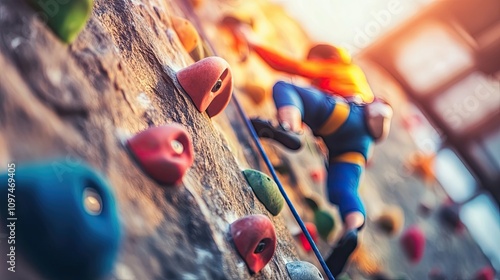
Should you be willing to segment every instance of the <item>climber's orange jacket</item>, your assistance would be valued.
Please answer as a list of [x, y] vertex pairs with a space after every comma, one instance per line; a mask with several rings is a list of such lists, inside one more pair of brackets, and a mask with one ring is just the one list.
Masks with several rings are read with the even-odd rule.
[[346, 98], [358, 96], [366, 103], [371, 103], [374, 99], [374, 95], [367, 81], [364, 73], [360, 67], [352, 63], [350, 55], [343, 48], [338, 48], [340, 56], [340, 60], [324, 59], [298, 60], [287, 57], [277, 52], [262, 46], [252, 45], [252, 49], [271, 67], [276, 70], [300, 76], [311, 79], [312, 85], [327, 93], [334, 95], [339, 95]]

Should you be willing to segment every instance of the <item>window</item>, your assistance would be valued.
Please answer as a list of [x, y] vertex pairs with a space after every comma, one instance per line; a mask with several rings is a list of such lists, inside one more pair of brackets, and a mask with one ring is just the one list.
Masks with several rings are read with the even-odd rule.
[[463, 132], [468, 128], [487, 118], [487, 117], [500, 110], [500, 84], [496, 81], [490, 80], [477, 73], [473, 73], [464, 79], [454, 85], [437, 97], [433, 107], [435, 111], [439, 114], [448, 127], [457, 132]]
[[450, 149], [446, 148], [439, 151], [436, 156], [435, 165], [435, 173], [438, 180], [452, 200], [458, 203], [465, 201], [474, 195], [477, 189], [477, 184], [475, 179], [467, 168], [456, 154], [455, 152]]
[[490, 260], [496, 270], [500, 270], [500, 244], [499, 240], [500, 234], [500, 211], [497, 206], [489, 196], [482, 194], [472, 200], [464, 205], [461, 210], [460, 215], [461, 220], [467, 227], [470, 233], [485, 254]]
[[474, 60], [470, 49], [453, 30], [438, 22], [428, 22], [418, 26], [413, 30], [408, 32], [409, 34], [401, 44], [400, 50], [396, 55], [396, 68], [401, 74], [405, 80], [417, 93], [422, 94], [430, 93], [434, 89], [448, 81], [464, 70], [469, 69], [474, 65]]

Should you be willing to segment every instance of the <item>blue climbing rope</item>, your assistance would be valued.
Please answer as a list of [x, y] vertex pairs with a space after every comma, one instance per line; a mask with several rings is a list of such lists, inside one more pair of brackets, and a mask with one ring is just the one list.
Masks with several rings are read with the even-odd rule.
[[[293, 215], [306, 237], [329, 280], [335, 280], [311, 236], [306, 227], [288, 196], [275, 172], [274, 168], [262, 146], [256, 132], [238, 100], [237, 98], [233, 93], [232, 98], [236, 106], [241, 117], [245, 122], [248, 129], [261, 155], [272, 175], [279, 188], [280, 191]], [[184, 6], [184, 12], [191, 15], [196, 24], [201, 37], [207, 39], [207, 37], [198, 18], [188, 6]], [[206, 40], [207, 46], [214, 55], [217, 55], [213, 46], [208, 40]]]
[[250, 121], [243, 110], [242, 107], [234, 94], [233, 96], [234, 102], [237, 108], [240, 115], [244, 120], [248, 129], [250, 132], [255, 143], [271, 174], [278, 186], [280, 191], [293, 215], [306, 237], [323, 269], [330, 280], [335, 280], [311, 236], [306, 227], [288, 196], [279, 179], [275, 171], [273, 166], [264, 150], [255, 130], [254, 129]]

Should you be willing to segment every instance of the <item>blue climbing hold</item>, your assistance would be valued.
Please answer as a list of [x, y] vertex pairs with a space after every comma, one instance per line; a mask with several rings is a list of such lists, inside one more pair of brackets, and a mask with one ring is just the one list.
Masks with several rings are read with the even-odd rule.
[[[16, 246], [23, 257], [44, 277], [48, 279], [71, 279], [75, 280], [94, 279], [99, 279], [107, 275], [111, 270], [116, 259], [122, 235], [115, 199], [110, 188], [102, 177], [95, 173], [91, 168], [84, 164], [60, 160], [27, 164], [18, 164], [14, 173], [6, 173], [0, 174], [0, 182], [13, 182], [10, 187], [6, 183], [0, 184], [0, 197], [5, 198], [10, 197], [15, 204], [15, 210], [9, 210], [7, 206], [0, 209], [1, 221], [5, 223], [14, 222], [16, 229]], [[16, 217], [15, 221], [7, 220], [7, 217]]]

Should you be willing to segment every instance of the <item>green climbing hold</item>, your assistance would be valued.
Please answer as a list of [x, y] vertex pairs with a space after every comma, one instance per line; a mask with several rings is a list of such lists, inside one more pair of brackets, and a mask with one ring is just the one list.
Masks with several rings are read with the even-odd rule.
[[70, 43], [74, 41], [80, 32], [85, 26], [91, 14], [93, 5], [93, 0], [80, 0], [48, 1], [28, 0], [32, 5], [43, 14], [48, 25], [59, 38], [66, 43]]
[[263, 173], [256, 170], [248, 169], [243, 171], [243, 173], [247, 181], [252, 188], [255, 194], [259, 200], [266, 208], [270, 212], [276, 217], [281, 211], [283, 207], [284, 203], [284, 199], [280, 192], [276, 183], [270, 177]]
[[324, 210], [318, 210], [314, 212], [314, 222], [317, 228], [319, 234], [323, 240], [327, 240], [329, 235], [333, 230], [335, 226], [335, 222], [333, 216], [328, 212]]
[[352, 280], [352, 278], [346, 273], [343, 273], [334, 279], [338, 280]]

